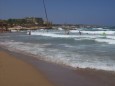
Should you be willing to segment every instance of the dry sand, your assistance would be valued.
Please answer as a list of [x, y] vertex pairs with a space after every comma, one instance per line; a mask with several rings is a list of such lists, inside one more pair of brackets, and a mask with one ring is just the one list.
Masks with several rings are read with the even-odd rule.
[[0, 86], [53, 86], [51, 82], [44, 76], [44, 74], [35, 68], [31, 65], [27, 63], [15, 58], [15, 57], [11, 55], [6, 52], [2, 51], [0, 51]]

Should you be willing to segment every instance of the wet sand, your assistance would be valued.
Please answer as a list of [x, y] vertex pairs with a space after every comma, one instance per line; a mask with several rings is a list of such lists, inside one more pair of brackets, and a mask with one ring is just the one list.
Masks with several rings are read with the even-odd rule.
[[[76, 70], [70, 69], [72, 68], [67, 67], [60, 65], [62, 66], [55, 64], [51, 63], [36, 59], [35, 57], [24, 55], [19, 53], [11, 52], [4, 50], [12, 56], [17, 60], [17, 59], [21, 61], [22, 59], [24, 65], [25, 64], [29, 65], [29, 68], [30, 66], [32, 71], [32, 69], [36, 70], [40, 70], [38, 71], [33, 71], [36, 72], [34, 75], [29, 75], [28, 73], [28, 75], [25, 76], [26, 72], [28, 71], [24, 69], [29, 69], [23, 66], [23, 70], [26, 71], [23, 75], [20, 74], [20, 78], [18, 80], [22, 79], [24, 77], [22, 76], [29, 77], [29, 76], [31, 77], [35, 75], [36, 76], [39, 72], [40, 75], [39, 80], [37, 77], [33, 77], [36, 78], [37, 78], [38, 82], [40, 79], [40, 82], [45, 79], [45, 83], [47, 84], [44, 85], [36, 85], [38, 86], [52, 86], [52, 84], [55, 84], [57, 86], [115, 86], [115, 72], [111, 72], [99, 70], [90, 69], [86, 68], [88, 69], [83, 69], [77, 68]], [[13, 82], [14, 82], [13, 80], [17, 79], [17, 77], [13, 75], [9, 75], [11, 76], [5, 76], [5, 78], [9, 78], [13, 79], [10, 77], [15, 77], [15, 79], [11, 80], [9, 81]], [[33, 80], [29, 79], [29, 83], [36, 83]], [[0, 85], [1, 86], [10, 86], [10, 85]], [[29, 84], [28, 86], [37, 86]], [[22, 86], [23, 86], [23, 85], [20, 85], [20, 82], [18, 82], [19, 84], [19, 86]], [[15, 66], [17, 68], [19, 68], [16, 64]], [[18, 69], [19, 73], [22, 72]], [[34, 74], [32, 73], [34, 72], [30, 72], [30, 74]], [[8, 80], [8, 79], [6, 79], [8, 83], [9, 82], [10, 83]], [[3, 81], [2, 79], [2, 83], [6, 83]], [[8, 74], [9, 72], [11, 70], [8, 70]], [[28, 79], [26, 82], [28, 83]], [[49, 83], [49, 81], [51, 82], [53, 83]], [[10, 66], [9, 69], [11, 69], [11, 68]], [[12, 68], [13, 70], [14, 68], [14, 67]], [[11, 86], [14, 86], [12, 84]], [[1, 84], [1, 79], [0, 82]], [[3, 51], [2, 53], [4, 53]], [[4, 72], [3, 74], [5, 74]], [[28, 78], [26, 78], [24, 78], [26, 79]], [[18, 86], [17, 84], [16, 86]], [[24, 86], [25, 86], [27, 85], [24, 85]], [[3, 75], [2, 76], [3, 78]], [[44, 81], [43, 82], [44, 84]]]
[[2, 51], [0, 51], [0, 86], [54, 86], [42, 73], [31, 65], [23, 61], [18, 59], [11, 55], [6, 52]]

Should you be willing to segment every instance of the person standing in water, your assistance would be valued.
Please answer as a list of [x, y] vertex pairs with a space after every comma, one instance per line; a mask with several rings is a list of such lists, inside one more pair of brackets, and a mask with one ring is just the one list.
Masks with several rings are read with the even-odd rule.
[[79, 31], [80, 36], [81, 34], [81, 32]]
[[106, 37], [106, 33], [104, 31], [102, 35], [105, 37]]
[[31, 31], [29, 31], [29, 35], [31, 35]]

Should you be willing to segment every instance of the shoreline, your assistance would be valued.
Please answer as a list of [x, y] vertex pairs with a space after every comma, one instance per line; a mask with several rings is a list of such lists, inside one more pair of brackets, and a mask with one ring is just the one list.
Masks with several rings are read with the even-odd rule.
[[0, 48], [0, 86], [55, 86], [52, 82], [48, 80], [46, 76], [39, 70], [36, 68], [32, 66], [34, 65], [29, 64], [26, 62], [17, 58], [13, 55], [12, 55], [6, 51]]
[[75, 70], [70, 69], [66, 67], [61, 66], [56, 64], [51, 63], [40, 60], [37, 59], [31, 56], [24, 55], [19, 53], [12, 52], [5, 49], [0, 49], [10, 54], [15, 57], [15, 58], [23, 61], [26, 62], [42, 72], [44, 76], [46, 76], [47, 77], [49, 81], [53, 82], [57, 86], [115, 86], [115, 73], [113, 72], [111, 72], [99, 70], [90, 69], [86, 68], [87, 69], [78, 68]]

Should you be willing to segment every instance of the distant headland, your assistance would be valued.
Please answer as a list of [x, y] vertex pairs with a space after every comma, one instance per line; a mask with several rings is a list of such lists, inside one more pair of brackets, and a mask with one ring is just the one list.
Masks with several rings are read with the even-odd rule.
[[80, 24], [55, 24], [51, 22], [43, 20], [43, 18], [33, 17], [27, 17], [23, 18], [17, 18], [19, 19], [15, 18], [5, 19], [6, 20], [0, 19], [0, 32], [8, 31], [13, 30], [29, 30], [44, 29], [53, 29], [61, 27], [62, 28], [68, 29], [83, 28], [95, 28], [104, 27], [108, 27], [106, 26], [94, 25]]
[[0, 19], [0, 29], [4, 30], [8, 30], [8, 28], [17, 29], [23, 29], [21, 30], [28, 29], [35, 29], [40, 28], [44, 28], [48, 27], [46, 28], [50, 27], [49, 28], [53, 25], [52, 24], [51, 22], [47, 22], [42, 19], [43, 18], [33, 17], [27, 17], [23, 18], [20, 19], [12, 18], [6, 20]]

